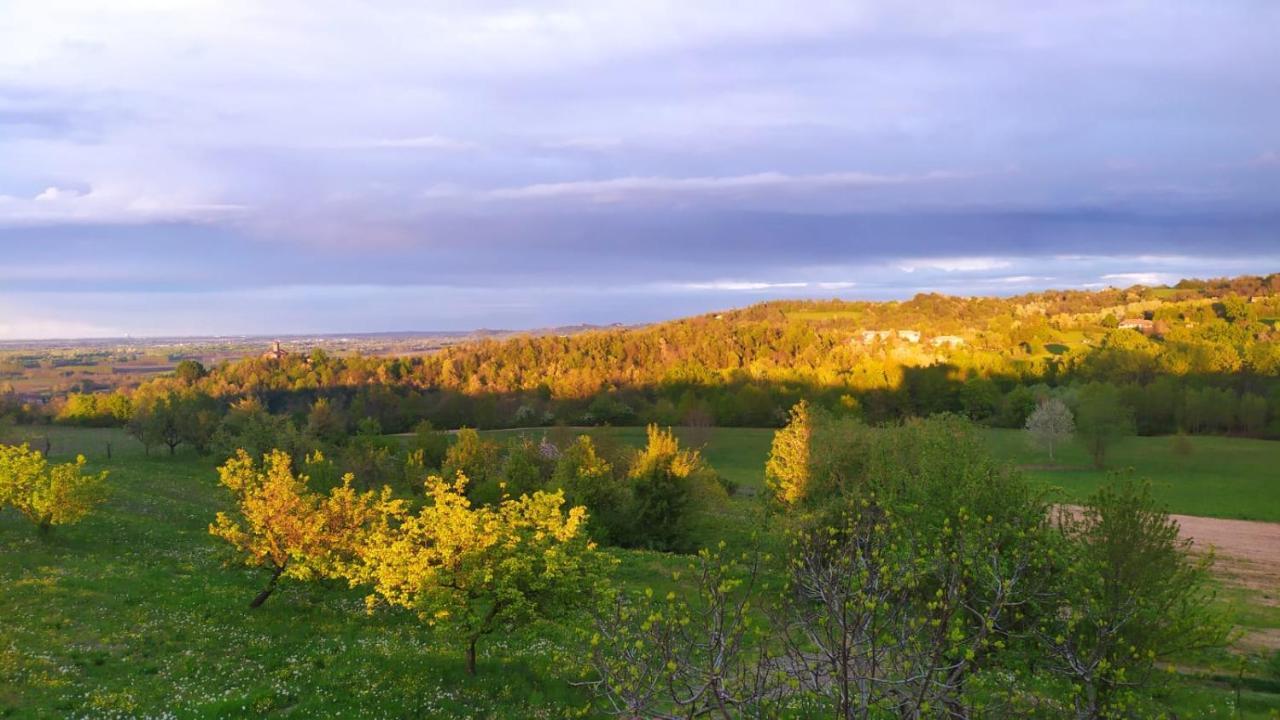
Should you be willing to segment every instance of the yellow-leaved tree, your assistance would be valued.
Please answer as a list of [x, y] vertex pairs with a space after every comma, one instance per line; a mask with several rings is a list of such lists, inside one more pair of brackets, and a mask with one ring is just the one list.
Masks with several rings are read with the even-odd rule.
[[51, 465], [42, 453], [30, 449], [28, 445], [14, 446], [0, 444], [0, 507], [11, 506], [31, 521], [43, 535], [48, 533], [53, 526], [76, 523], [85, 517], [94, 507], [105, 499], [107, 473], [89, 474], [84, 473], [85, 458], [79, 455], [74, 462]]
[[796, 505], [805, 499], [809, 487], [811, 472], [810, 456], [812, 433], [809, 403], [802, 400], [790, 409], [789, 424], [775, 433], [765, 469], [765, 484], [773, 499], [785, 506]]
[[456, 637], [465, 647], [467, 673], [476, 673], [476, 644], [480, 638], [498, 630], [515, 628], [539, 618], [563, 618], [565, 613], [590, 602], [613, 559], [599, 552], [586, 534], [586, 509], [578, 507], [563, 511], [563, 494], [539, 492], [517, 498], [504, 497], [496, 506], [473, 506], [465, 494], [467, 478], [460, 473], [452, 484], [434, 475], [426, 480], [428, 503], [417, 515], [401, 514], [395, 522], [382, 524], [368, 535], [359, 553], [362, 562], [352, 568], [351, 584], [370, 584], [375, 592], [368, 600], [371, 609], [381, 601], [414, 610], [429, 624]]
[[292, 473], [290, 455], [277, 449], [265, 454], [261, 467], [242, 448], [219, 469], [220, 481], [234, 496], [237, 508], [231, 513], [219, 512], [209, 529], [210, 533], [231, 543], [239, 552], [245, 565], [267, 568], [272, 573], [267, 585], [250, 603], [251, 609], [260, 606], [272, 594], [281, 576], [302, 580], [345, 577], [345, 567], [369, 535], [384, 528], [388, 518], [401, 512], [401, 501], [392, 498], [389, 489], [359, 493], [352, 486], [354, 478], [349, 474], [325, 495], [308, 488], [308, 476]]

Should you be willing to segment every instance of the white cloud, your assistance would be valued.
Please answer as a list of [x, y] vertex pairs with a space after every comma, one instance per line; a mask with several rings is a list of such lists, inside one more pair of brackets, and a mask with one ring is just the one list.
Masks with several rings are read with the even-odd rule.
[[1000, 258], [984, 257], [950, 257], [946, 258], [916, 258], [900, 263], [897, 267], [904, 272], [911, 273], [921, 270], [932, 270], [950, 273], [955, 272], [976, 272], [1007, 268], [1013, 264], [1010, 260]]
[[725, 176], [675, 177], [659, 176], [631, 176], [600, 180], [591, 180], [536, 184], [491, 190], [483, 194], [487, 197], [498, 199], [537, 199], [571, 197], [590, 197], [598, 199], [618, 199], [637, 194], [676, 193], [706, 193], [793, 188], [871, 187], [943, 180], [957, 178], [959, 174], [941, 171], [936, 171], [918, 175], [894, 175], [857, 172], [844, 172], [813, 174], [791, 174], [772, 172]]
[[1161, 285], [1175, 282], [1180, 278], [1176, 275], [1170, 273], [1150, 272], [1128, 272], [1124, 273], [1112, 273], [1102, 275], [1102, 280], [1114, 283], [1149, 285]]
[[173, 221], [205, 221], [236, 216], [247, 208], [242, 205], [203, 201], [180, 191], [166, 192], [120, 185], [93, 187], [85, 192], [51, 186], [29, 199], [0, 194], [0, 226], [31, 225], [66, 223], [119, 223]]
[[719, 281], [682, 283], [676, 285], [676, 289], [706, 291], [757, 291], [777, 289], [797, 289], [809, 287], [809, 283], [803, 282], [762, 282], [727, 280], [717, 280]]
[[39, 202], [50, 201], [56, 201], [61, 199], [72, 198], [80, 196], [83, 193], [73, 190], [62, 189], [55, 186], [50, 186], [35, 196], [34, 200]]

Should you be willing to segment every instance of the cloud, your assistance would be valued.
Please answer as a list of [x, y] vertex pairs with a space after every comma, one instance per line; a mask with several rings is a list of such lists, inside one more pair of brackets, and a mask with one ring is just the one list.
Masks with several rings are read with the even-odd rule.
[[903, 262], [897, 267], [904, 272], [913, 273], [919, 270], [934, 270], [948, 273], [959, 272], [976, 272], [1007, 268], [1012, 265], [1012, 261], [1007, 259], [986, 257], [951, 257], [947, 258], [918, 258]]
[[718, 280], [719, 281], [679, 283], [675, 287], [682, 290], [711, 291], [755, 291], [800, 289], [809, 287], [809, 283], [803, 282], [758, 282], [752, 281]]
[[859, 172], [841, 172], [795, 175], [772, 171], [740, 175], [687, 177], [631, 176], [608, 179], [536, 184], [491, 190], [483, 194], [487, 197], [498, 199], [541, 199], [571, 197], [585, 197], [599, 199], [620, 199], [634, 195], [680, 193], [715, 193], [743, 191], [870, 187], [955, 179], [962, 176], [953, 172], [934, 171], [918, 175], [888, 175]]
[[[1276, 267], [1280, 204], [1273, 177], [1280, 103], [1269, 68], [1280, 66], [1275, 3], [1018, 3], [1005, 0], [940, 0], [940, 4], [819, 2], [798, 13], [793, 0], [705, 1], [558, 0], [450, 3], [386, 0], [373, 12], [356, 2], [3, 0], [0, 24], [0, 245], [5, 258], [0, 294], [19, 287], [47, 293], [58, 264], [70, 262], [61, 317], [168, 332], [198, 325], [361, 329], [366, 325], [440, 327], [466, 311], [456, 296], [420, 292], [415, 303], [342, 302], [337, 285], [434, 286], [446, 281], [526, 308], [471, 315], [466, 321], [498, 326], [549, 321], [636, 321], [769, 297], [848, 293], [880, 299], [917, 291], [1017, 292], [1020, 278], [1076, 285], [1113, 273], [1159, 273], [1162, 277], [1268, 271]], [[290, 301], [290, 314], [272, 315], [250, 300], [227, 295], [224, 307], [176, 305], [166, 291], [308, 283], [333, 303]], [[103, 314], [104, 298], [75, 294], [85, 286], [140, 296]], [[94, 274], [84, 269], [115, 263], [137, 270]]]
[[50, 186], [35, 196], [34, 200], [38, 202], [51, 201], [55, 201], [63, 199], [79, 197], [82, 193], [72, 190], [62, 189], [54, 186]]
[[1123, 273], [1112, 273], [1102, 275], [1102, 280], [1114, 283], [1119, 282], [1130, 284], [1147, 285], [1163, 285], [1175, 282], [1179, 279], [1178, 276], [1169, 273], [1151, 272], [1127, 272]]
[[83, 192], [77, 190], [50, 186], [29, 199], [0, 194], [0, 226], [112, 223], [138, 223], [184, 221], [201, 222], [235, 217], [248, 209], [243, 205], [201, 201], [180, 195], [117, 186], [92, 188]]

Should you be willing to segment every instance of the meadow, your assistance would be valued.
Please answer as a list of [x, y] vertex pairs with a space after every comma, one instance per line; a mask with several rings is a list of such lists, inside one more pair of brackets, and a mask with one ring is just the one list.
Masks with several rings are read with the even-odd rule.
[[[143, 454], [141, 446], [117, 429], [25, 428], [34, 438], [47, 432], [55, 460], [84, 452], [93, 467], [111, 471], [112, 497], [98, 513], [43, 540], [9, 511], [0, 515], [0, 717], [417, 717], [508, 718], [562, 717], [587, 708], [587, 695], [572, 686], [578, 642], [574, 618], [481, 643], [479, 677], [464, 675], [459, 648], [444, 644], [407, 612], [364, 613], [362, 593], [336, 585], [287, 583], [264, 607], [251, 612], [245, 606], [265, 581], [264, 573], [224, 564], [229, 552], [206, 531], [210, 520], [228, 502], [216, 482], [213, 460], [188, 452]], [[1134, 438], [1117, 447], [1114, 459], [1158, 480], [1156, 486], [1174, 511], [1280, 520], [1275, 502], [1280, 443], [1196, 437], [1191, 455], [1172, 456], [1168, 438]], [[760, 524], [755, 501], [772, 433], [761, 429], [688, 429], [686, 440], [705, 441], [704, 453], [714, 467], [742, 488], [714, 527], [733, 544], [743, 543]], [[1188, 716], [1267, 718], [1280, 711], [1280, 682], [1253, 667], [1245, 680], [1236, 680], [1227, 656], [1183, 668], [1189, 682], [1179, 684], [1173, 702]], [[622, 561], [616, 579], [628, 588], [665, 590], [685, 559], [653, 552], [614, 551]], [[1032, 474], [1062, 487], [1065, 497], [1078, 497], [1097, 484], [1104, 474], [1083, 468], [1083, 456], [1070, 449], [1060, 456], [1065, 470], [1032, 469]], [[1223, 600], [1238, 605], [1238, 622], [1250, 628], [1280, 628], [1274, 604], [1259, 604], [1246, 594], [1227, 590]], [[1017, 433], [992, 431], [991, 446], [1017, 463], [1036, 464], [1039, 456], [1022, 446]], [[643, 428], [608, 428], [591, 431], [639, 445]], [[1240, 692], [1239, 715], [1232, 715], [1236, 687]]]
[[[1129, 471], [1152, 482], [1154, 493], [1173, 513], [1280, 523], [1280, 442], [1215, 436], [1187, 436], [1189, 451], [1181, 455], [1174, 447], [1174, 438], [1167, 436], [1121, 438], [1110, 452], [1106, 470], [1096, 470], [1084, 448], [1071, 442], [1055, 451], [1055, 462], [1050, 463], [1045, 452], [1030, 446], [1023, 430], [989, 429], [985, 431], [991, 450], [997, 457], [1021, 467], [1028, 476], [1045, 484], [1066, 502], [1081, 501], [1106, 481], [1110, 473]], [[705, 442], [704, 454], [715, 468], [749, 494], [762, 489], [764, 468], [774, 431], [760, 428], [677, 429], [683, 439], [696, 445]], [[634, 446], [643, 445], [644, 427], [591, 428], [592, 435], [607, 435]], [[536, 439], [544, 436], [544, 431], [506, 431], [487, 433], [499, 437], [524, 433]]]

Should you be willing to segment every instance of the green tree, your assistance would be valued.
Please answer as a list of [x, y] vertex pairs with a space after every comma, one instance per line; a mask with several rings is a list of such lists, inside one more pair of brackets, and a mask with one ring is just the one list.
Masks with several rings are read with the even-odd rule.
[[427, 468], [440, 469], [450, 445], [448, 435], [436, 429], [429, 420], [422, 420], [413, 427], [413, 438], [410, 443], [410, 448], [415, 451], [421, 451], [423, 455], [423, 463]]
[[1052, 672], [1065, 680], [1077, 717], [1083, 720], [1137, 716], [1135, 709], [1158, 681], [1157, 664], [1194, 649], [1222, 646], [1230, 626], [1215, 606], [1210, 571], [1212, 555], [1192, 559], [1189, 539], [1180, 538], [1178, 525], [1151, 497], [1149, 484], [1126, 476], [1113, 476], [1110, 482], [1091, 497], [1079, 511], [1063, 510], [1059, 522], [1065, 543], [1053, 554], [1062, 565], [1054, 572], [1056, 605], [1040, 614], [1036, 632]]
[[597, 452], [596, 445], [590, 436], [581, 435], [560, 453], [550, 480], [551, 489], [563, 492], [569, 506], [584, 506], [588, 513], [588, 531], [595, 540], [602, 543], [616, 542], [620, 538], [628, 538], [632, 532], [632, 495], [630, 485], [618, 478], [611, 463]]
[[1121, 402], [1120, 393], [1113, 385], [1102, 383], [1090, 383], [1081, 389], [1077, 400], [1076, 421], [1077, 434], [1090, 454], [1097, 469], [1105, 467], [1107, 453], [1117, 440], [1134, 434], [1135, 430], [1132, 410]]
[[647, 429], [647, 445], [635, 456], [627, 473], [631, 486], [632, 498], [633, 532], [625, 544], [659, 550], [685, 551], [693, 544], [694, 513], [703, 505], [724, 497], [724, 491], [720, 489], [713, 473], [696, 450], [682, 449], [673, 432], [650, 425]]
[[329, 445], [336, 445], [341, 443], [347, 438], [347, 421], [339, 409], [334, 407], [330, 400], [324, 397], [319, 397], [312, 404], [308, 412], [305, 433], [309, 436]]
[[999, 423], [1001, 427], [1020, 428], [1024, 427], [1027, 419], [1039, 404], [1034, 391], [1025, 385], [1018, 385], [1006, 394], [1001, 404]]
[[237, 451], [243, 449], [253, 458], [260, 458], [275, 449], [285, 450], [296, 461], [300, 461], [308, 452], [315, 449], [308, 444], [287, 416], [270, 414], [256, 398], [249, 397], [234, 403], [221, 420], [212, 440], [213, 451], [220, 457], [226, 458], [235, 455]]
[[174, 370], [174, 376], [184, 384], [188, 386], [192, 385], [207, 375], [207, 370], [199, 361], [191, 359], [184, 359], [177, 363]]
[[447, 450], [441, 466], [441, 475], [451, 481], [460, 474], [468, 478], [468, 491], [473, 500], [496, 501], [501, 495], [498, 485], [500, 480], [501, 460], [501, 447], [496, 443], [482, 437], [475, 429], [463, 428], [456, 433], [454, 442]]
[[1264, 397], [1251, 393], [1245, 393], [1240, 398], [1239, 402], [1238, 417], [1240, 429], [1247, 434], [1254, 435], [1261, 433], [1266, 425], [1268, 410], [1268, 405]]
[[1001, 395], [999, 389], [994, 382], [987, 378], [976, 376], [966, 380], [959, 390], [959, 397], [962, 410], [969, 419], [981, 422], [987, 421], [994, 417], [1001, 400]]

